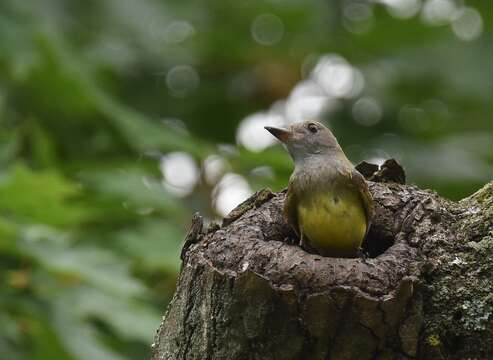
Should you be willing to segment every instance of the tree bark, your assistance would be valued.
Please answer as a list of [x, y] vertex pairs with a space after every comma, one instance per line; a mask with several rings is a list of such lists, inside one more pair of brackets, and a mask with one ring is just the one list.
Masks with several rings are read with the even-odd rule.
[[183, 253], [183, 263], [176, 291], [159, 328], [153, 346], [153, 359], [215, 359], [489, 359], [493, 357], [493, 181], [470, 197], [458, 202], [451, 202], [430, 191], [399, 183], [404, 181], [404, 173], [397, 164], [388, 162], [379, 170], [369, 165], [358, 167], [368, 179], [376, 209], [376, 217], [364, 247], [371, 256], [367, 259], [329, 258], [307, 252], [292, 243], [293, 235], [281, 215], [285, 192], [274, 194], [267, 190], [260, 191], [232, 212], [221, 225], [202, 233], [200, 218], [196, 216]]

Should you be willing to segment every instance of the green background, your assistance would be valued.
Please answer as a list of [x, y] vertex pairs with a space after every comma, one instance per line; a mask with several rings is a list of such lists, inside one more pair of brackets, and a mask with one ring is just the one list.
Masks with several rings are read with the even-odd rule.
[[0, 0], [0, 359], [110, 360], [147, 358], [154, 333], [174, 289], [179, 266], [180, 246], [193, 212], [200, 211], [209, 222], [218, 218], [252, 191], [268, 186], [277, 191], [284, 188], [293, 165], [281, 147], [267, 142], [261, 126], [271, 121], [296, 117], [295, 104], [313, 112], [325, 103], [325, 111], [315, 114], [328, 124], [353, 162], [397, 158], [406, 170], [410, 181], [454, 200], [467, 196], [493, 178], [493, 6], [489, 1], [413, 0], [362, 1], [274, 0], [168, 0]]

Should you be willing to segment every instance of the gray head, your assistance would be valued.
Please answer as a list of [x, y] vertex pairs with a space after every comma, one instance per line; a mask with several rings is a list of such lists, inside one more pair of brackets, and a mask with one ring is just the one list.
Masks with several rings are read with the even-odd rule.
[[313, 121], [308, 121], [304, 122], [291, 124], [287, 129], [283, 129], [271, 127], [264, 127], [268, 131], [283, 143], [286, 147], [291, 156], [295, 162], [307, 160], [309, 157], [319, 155], [339, 155], [342, 151], [335, 137], [329, 129], [319, 122]]

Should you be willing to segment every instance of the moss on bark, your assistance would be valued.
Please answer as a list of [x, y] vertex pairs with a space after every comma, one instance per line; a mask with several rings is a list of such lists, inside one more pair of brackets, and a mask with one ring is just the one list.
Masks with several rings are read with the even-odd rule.
[[[153, 347], [153, 359], [466, 359], [489, 359], [493, 355], [493, 183], [489, 184], [472, 196], [457, 203], [440, 198], [437, 194], [404, 184], [369, 182], [376, 206], [376, 217], [365, 246], [372, 256], [368, 260], [327, 258], [306, 252], [288, 240], [293, 237], [282, 216], [283, 192], [274, 194], [266, 190], [256, 194], [228, 217], [221, 227], [207, 233], [195, 235], [195, 242], [189, 239], [176, 292], [159, 329]], [[387, 174], [402, 172], [387, 169], [378, 176], [378, 181], [388, 181]]]

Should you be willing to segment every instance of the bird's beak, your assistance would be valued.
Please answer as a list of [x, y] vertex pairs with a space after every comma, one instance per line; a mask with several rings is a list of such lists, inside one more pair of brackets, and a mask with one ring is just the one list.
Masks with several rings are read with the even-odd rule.
[[285, 129], [276, 128], [276, 127], [265, 126], [264, 128], [268, 131], [274, 136], [282, 142], [285, 143], [291, 136], [291, 132]]

